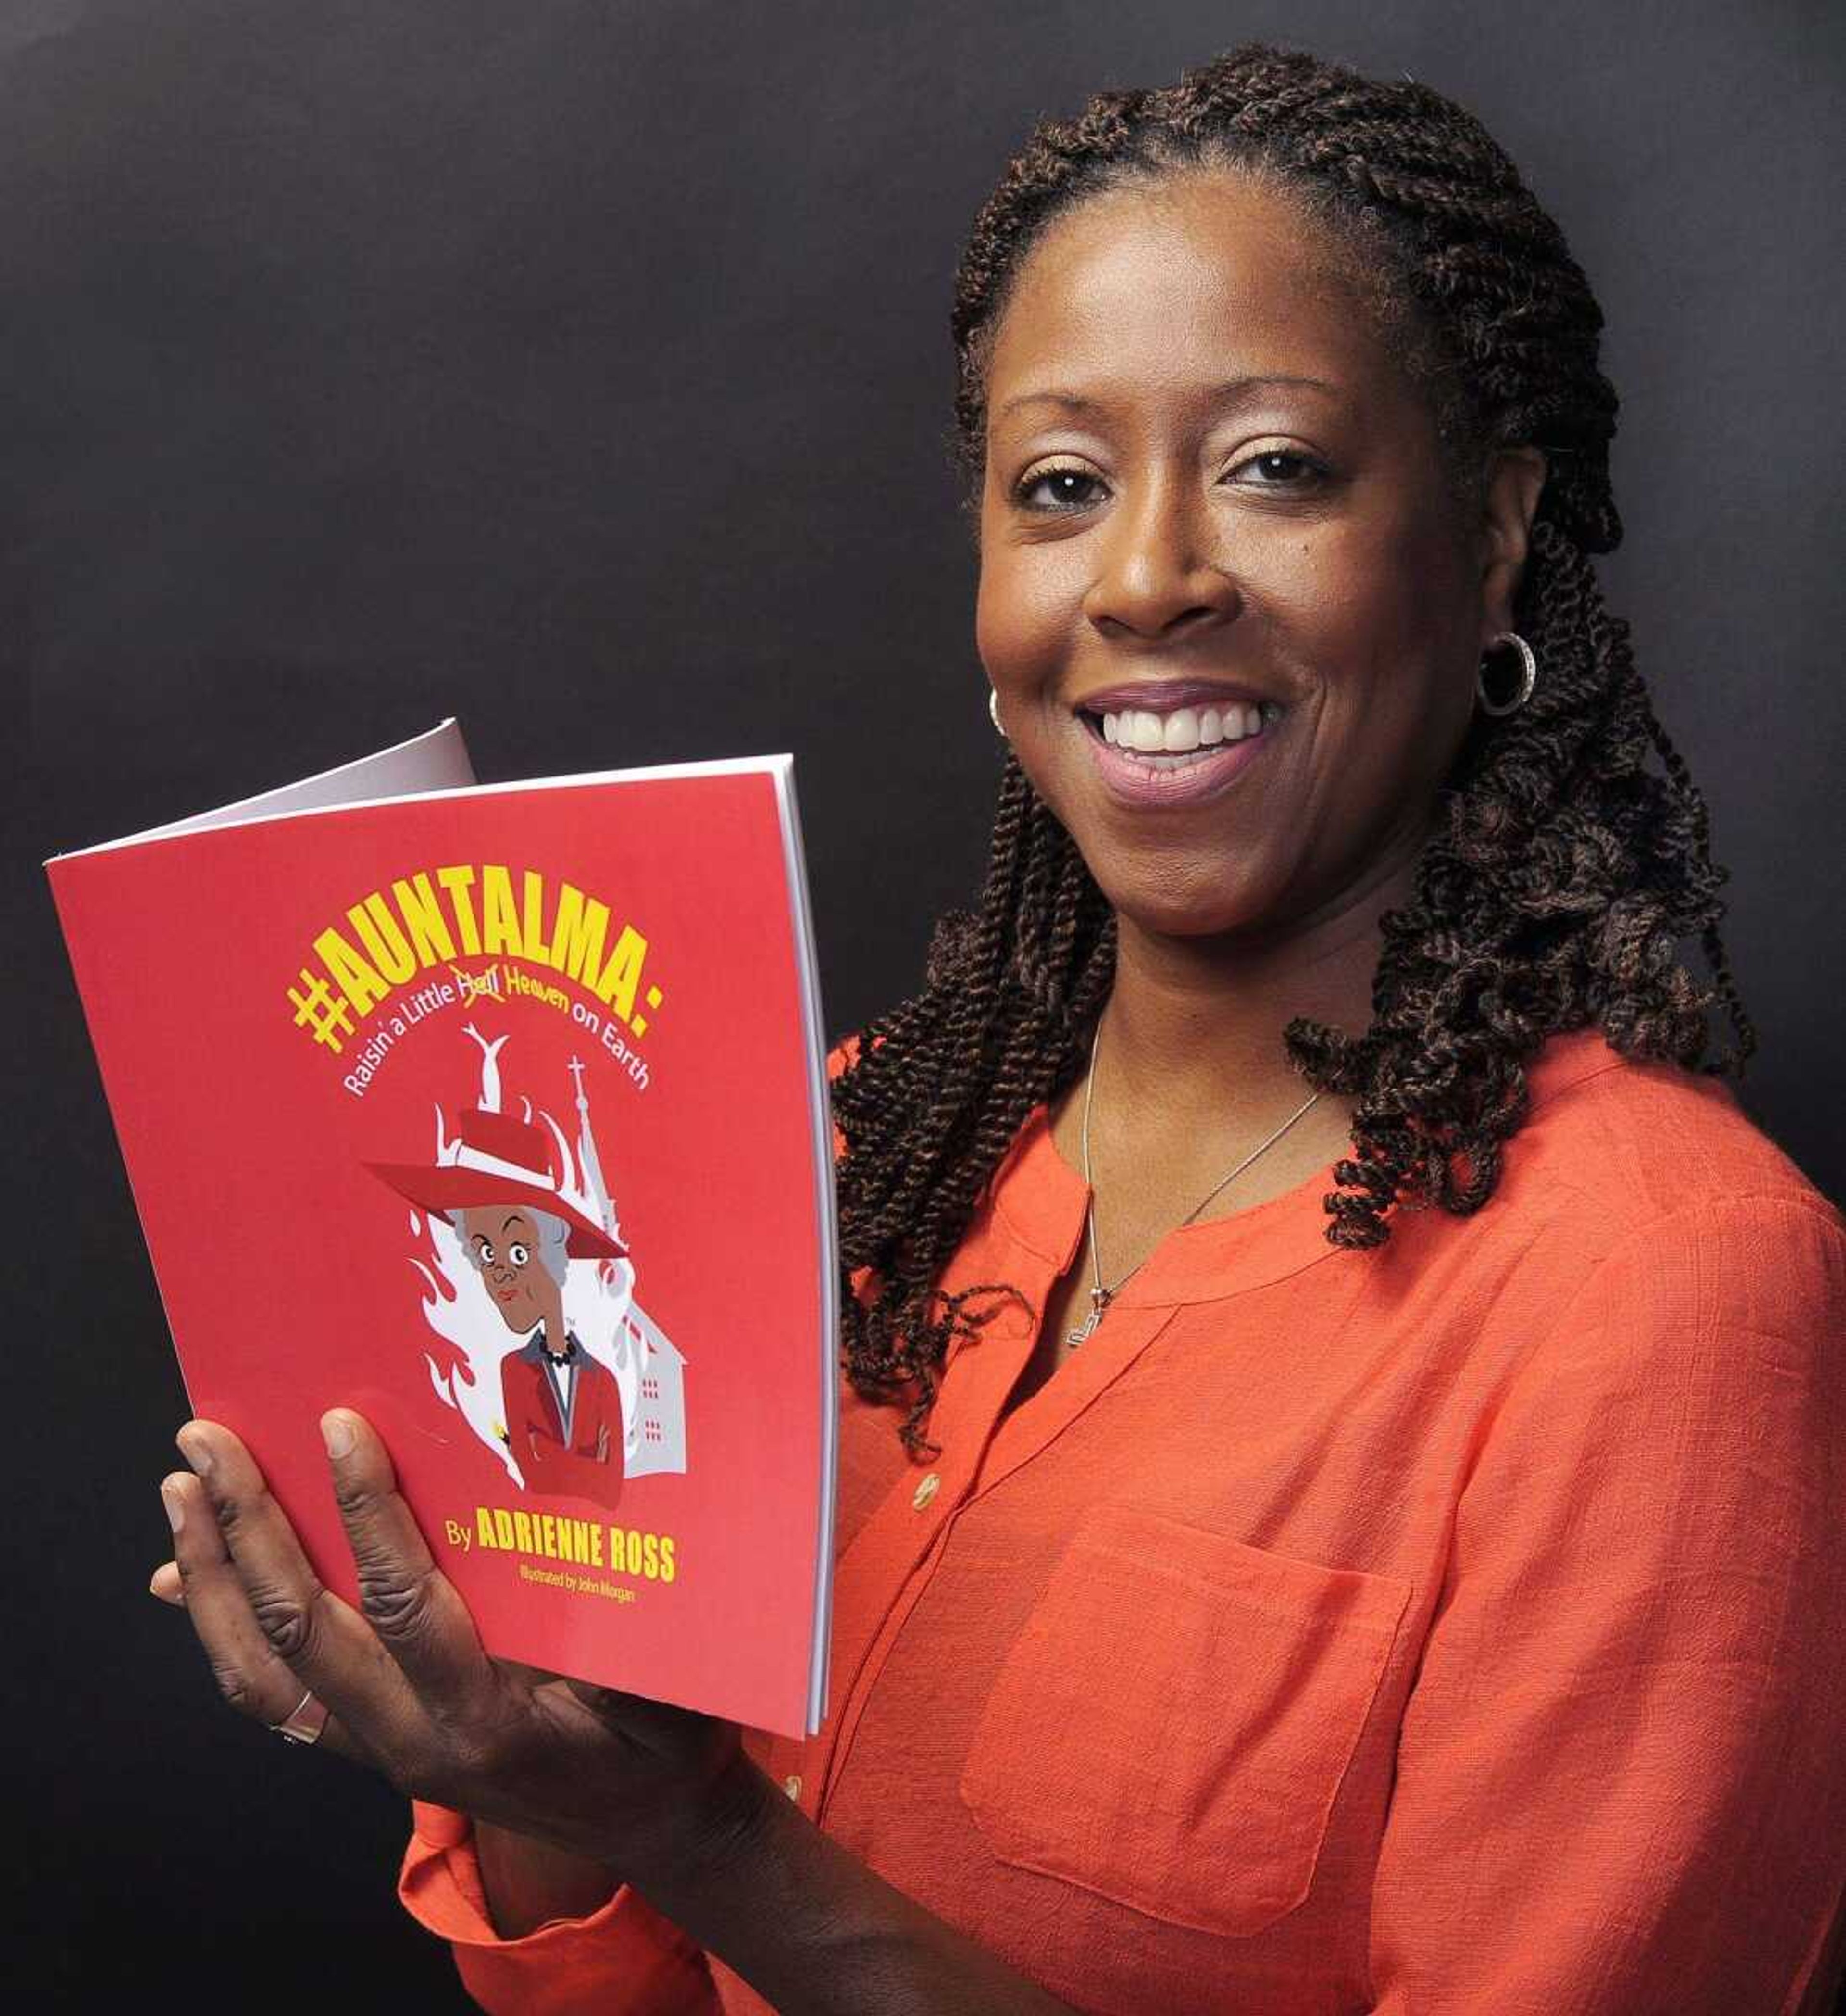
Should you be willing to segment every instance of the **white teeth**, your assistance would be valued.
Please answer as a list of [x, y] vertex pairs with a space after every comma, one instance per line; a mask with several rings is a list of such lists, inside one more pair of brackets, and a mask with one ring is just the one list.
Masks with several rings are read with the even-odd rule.
[[1163, 749], [1168, 753], [1184, 753], [1197, 748], [1200, 743], [1200, 725], [1196, 710], [1182, 706], [1167, 716], [1164, 725]]
[[1107, 743], [1146, 754], [1186, 753], [1258, 734], [1263, 726], [1263, 711], [1257, 704], [1232, 703], [1222, 707], [1180, 707], [1164, 714], [1141, 708], [1104, 713], [1101, 717], [1103, 737]]

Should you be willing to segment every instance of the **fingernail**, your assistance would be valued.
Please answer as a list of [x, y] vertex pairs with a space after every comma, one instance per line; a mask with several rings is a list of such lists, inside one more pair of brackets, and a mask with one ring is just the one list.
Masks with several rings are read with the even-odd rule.
[[161, 1571], [157, 1570], [149, 1585], [149, 1593], [164, 1602], [176, 1607], [183, 1607], [185, 1601], [184, 1591], [178, 1589], [170, 1594], [163, 1590], [159, 1585]]
[[172, 1531], [177, 1535], [182, 1529], [184, 1521], [183, 1504], [176, 1491], [168, 1484], [164, 1482], [160, 1488], [161, 1499]]
[[212, 1457], [209, 1449], [198, 1435], [189, 1428], [180, 1431], [176, 1437], [177, 1445], [195, 1473], [202, 1477], [208, 1474], [212, 1467]]
[[349, 1420], [343, 1415], [331, 1413], [323, 1418], [321, 1425], [325, 1445], [329, 1458], [336, 1460], [346, 1456], [354, 1447], [355, 1438]]

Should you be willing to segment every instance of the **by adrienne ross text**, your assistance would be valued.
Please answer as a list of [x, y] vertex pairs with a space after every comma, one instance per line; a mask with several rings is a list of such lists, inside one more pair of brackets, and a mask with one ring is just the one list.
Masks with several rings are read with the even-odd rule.
[[675, 1536], [551, 1513], [497, 1507], [477, 1506], [473, 1524], [452, 1517], [444, 1521], [445, 1543], [465, 1553], [478, 1546], [481, 1550], [516, 1553], [671, 1584], [677, 1579], [679, 1567]]

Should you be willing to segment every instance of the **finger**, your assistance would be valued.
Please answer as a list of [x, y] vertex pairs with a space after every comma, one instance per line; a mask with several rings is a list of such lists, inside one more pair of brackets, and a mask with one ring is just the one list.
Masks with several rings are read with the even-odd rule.
[[[258, 1635], [275, 1658], [305, 1689], [311, 1690], [345, 1724], [362, 1749], [396, 1776], [391, 1759], [410, 1757], [427, 1723], [406, 1681], [359, 1613], [322, 1585], [257, 1465], [238, 1438], [218, 1424], [195, 1420], [180, 1431], [178, 1445], [193, 1466], [213, 1517], [197, 1522], [202, 1530], [215, 1525], [218, 1541]], [[193, 1537], [202, 1557], [206, 1543], [202, 1531]]]
[[409, 1507], [398, 1490], [394, 1467], [382, 1442], [363, 1417], [348, 1409], [333, 1409], [321, 1424], [333, 1477], [335, 1494], [358, 1571], [362, 1613], [424, 1705], [441, 1719], [454, 1723], [488, 1715], [504, 1688], [502, 1677], [483, 1648], [466, 1605], [452, 1582], [441, 1572]]
[[[222, 1698], [239, 1713], [272, 1726], [294, 1712], [308, 1688], [277, 1656], [261, 1632], [198, 1479], [178, 1473], [165, 1480], [160, 1489], [175, 1538], [175, 1560], [157, 1571], [151, 1586], [160, 1595], [164, 1586], [174, 1589], [171, 1600], [184, 1606]], [[318, 1744], [347, 1757], [371, 1761], [342, 1722], [330, 1715]]]
[[156, 1568], [149, 1582], [149, 1591], [160, 1600], [176, 1607], [185, 1607], [185, 1597], [183, 1584], [176, 1561], [170, 1560]]

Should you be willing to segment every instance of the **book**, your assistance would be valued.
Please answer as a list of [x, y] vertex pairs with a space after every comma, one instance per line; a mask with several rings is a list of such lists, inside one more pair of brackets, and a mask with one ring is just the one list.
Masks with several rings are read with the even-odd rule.
[[811, 1734], [826, 1716], [837, 1427], [837, 1252], [825, 1046], [791, 758], [782, 755], [478, 785], [455, 721], [355, 763], [175, 824], [53, 857], [45, 866], [191, 1408], [245, 1440], [328, 1586], [358, 1595], [317, 1427], [329, 1406], [355, 1409], [379, 1430], [437, 1564], [460, 1589], [490, 1653], [791, 1736]]

